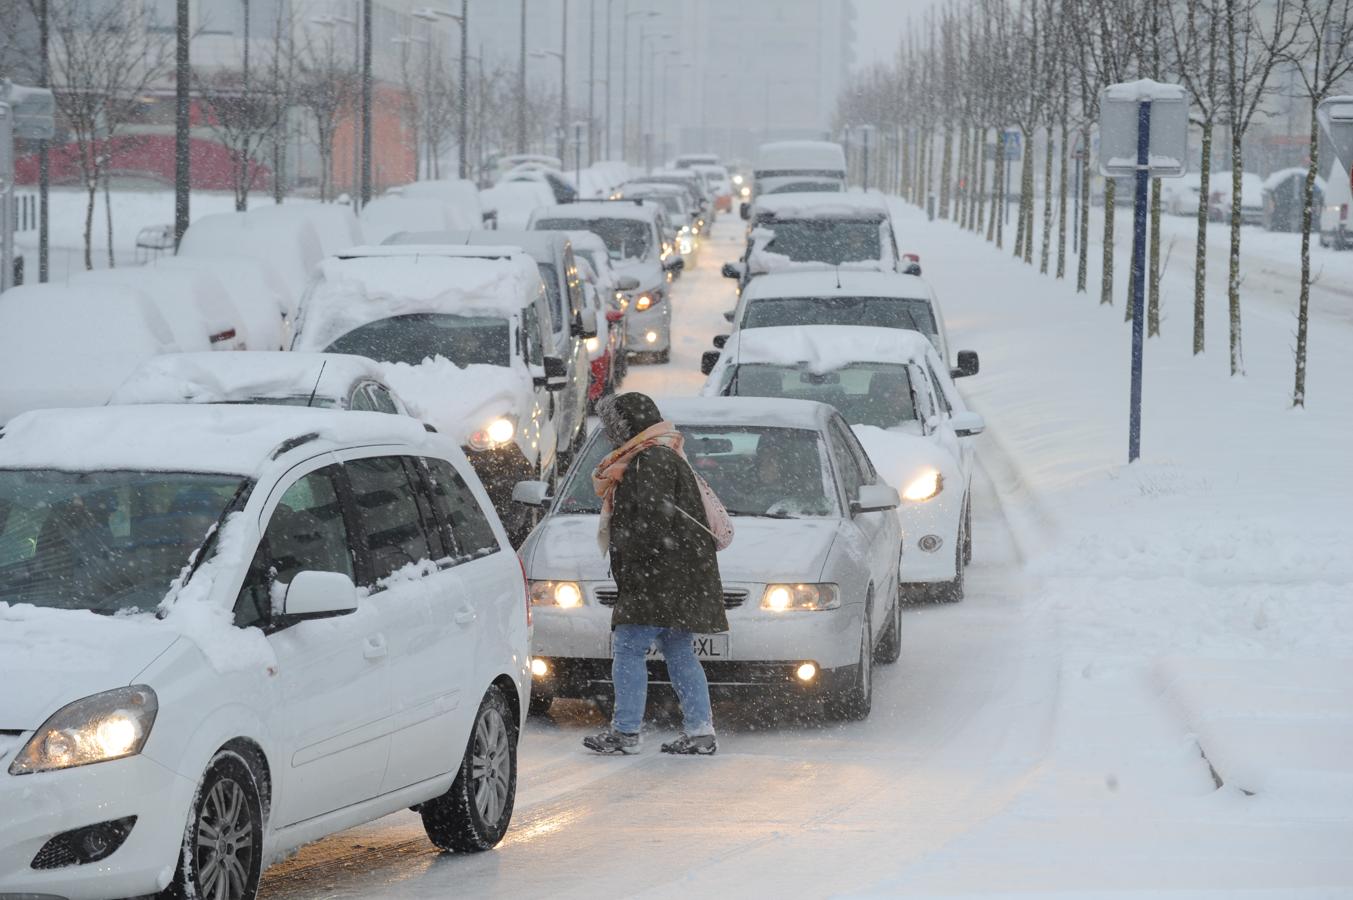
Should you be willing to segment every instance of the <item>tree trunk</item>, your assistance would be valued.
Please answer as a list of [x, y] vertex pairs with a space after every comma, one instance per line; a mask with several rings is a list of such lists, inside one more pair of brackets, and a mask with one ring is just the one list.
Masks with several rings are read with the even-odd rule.
[[1149, 247], [1150, 256], [1148, 278], [1147, 337], [1159, 336], [1160, 332], [1159, 322], [1160, 318], [1160, 270], [1161, 266], [1160, 251], [1161, 181], [1158, 177], [1151, 180], [1150, 230]]
[[911, 187], [911, 144], [909, 129], [903, 131], [900, 154], [900, 175], [901, 181], [899, 193], [903, 198], [909, 198]]
[[1045, 167], [1044, 172], [1044, 194], [1042, 232], [1042, 241], [1040, 257], [1040, 273], [1047, 275], [1049, 268], [1051, 249], [1053, 186], [1053, 154], [1054, 140], [1053, 127], [1050, 122], [1046, 127]]
[[[1088, 173], [1082, 164], [1080, 183], [1080, 216], [1077, 225], [1079, 232], [1079, 240], [1077, 286], [1077, 292], [1088, 292], [1088, 251], [1090, 191]], [[1090, 136], [1090, 126], [1087, 121], [1082, 127], [1080, 146], [1087, 162]]]
[[273, 172], [273, 195], [275, 204], [281, 205], [284, 199], [283, 184], [283, 154], [286, 129], [285, 122], [285, 115], [275, 127], [272, 142]]
[[83, 236], [84, 254], [84, 264], [86, 270], [92, 270], [92, 226], [97, 196], [98, 180], [98, 174], [96, 169], [94, 172], [86, 175], [87, 202]]
[[1031, 155], [1028, 151], [1028, 134], [1022, 131], [1024, 139], [1025, 151], [1021, 159], [1019, 203], [1017, 209], [1016, 233], [1013, 250], [1013, 256], [1017, 259], [1022, 257], [1026, 238], [1026, 216], [1025, 171], [1028, 167]]
[[946, 124], [944, 129], [940, 178], [939, 219], [950, 219], [950, 208], [953, 144], [952, 128]]
[[1230, 251], [1228, 281], [1230, 372], [1232, 376], [1244, 374], [1241, 321], [1240, 294], [1240, 253], [1241, 231], [1242, 159], [1241, 132], [1233, 127], [1231, 131], [1232, 165], [1232, 189], [1230, 235]]
[[1067, 167], [1069, 159], [1068, 150], [1068, 124], [1064, 117], [1061, 124], [1061, 139], [1059, 149], [1058, 217], [1058, 242], [1056, 278], [1061, 280], [1065, 276], [1067, 224], [1066, 220], [1068, 179]]
[[105, 208], [108, 268], [114, 268], [116, 264], [114, 250], [113, 216], [111, 206], [110, 175], [105, 171], [102, 178]]
[[1021, 175], [1021, 207], [1024, 212], [1025, 224], [1024, 222], [1025, 241], [1023, 247], [1023, 259], [1026, 264], [1032, 265], [1033, 258], [1035, 197], [1035, 174], [1033, 156], [1033, 132], [1031, 131], [1025, 136], [1025, 157]]
[[1303, 201], [1301, 255], [1301, 272], [1299, 284], [1299, 295], [1293, 400], [1292, 406], [1305, 408], [1308, 335], [1308, 317], [1310, 274], [1310, 240], [1313, 216], [1314, 187], [1318, 169], [1318, 122], [1314, 112], [1316, 105], [1312, 102], [1310, 159], [1304, 185]]
[[1205, 320], [1207, 241], [1207, 229], [1209, 214], [1210, 177], [1213, 131], [1213, 123], [1210, 116], [1202, 125], [1199, 201], [1197, 213], [1197, 229], [1195, 255], [1194, 297], [1193, 312], [1193, 355], [1201, 355], [1205, 350]]
[[1002, 247], [1003, 215], [1002, 217], [1004, 164], [1005, 142], [1005, 129], [998, 129], [996, 139], [992, 197], [992, 209], [987, 238], [989, 242], [994, 241], [998, 249]]
[[970, 142], [968, 129], [966, 125], [961, 123], [959, 127], [959, 140], [955, 204], [955, 217], [960, 228], [966, 229], [968, 221], [968, 207], [966, 201], [966, 197], [969, 187], [967, 180], [968, 150]]
[[[976, 213], [973, 222], [973, 231], [980, 235], [985, 224], [986, 214], [987, 166], [985, 156], [985, 147], [986, 127], [981, 127], [978, 132], [976, 153], [977, 161], [977, 189], [975, 193]], [[992, 239], [988, 236], [988, 240]]]
[[1116, 182], [1111, 178], [1105, 178], [1104, 199], [1103, 260], [1101, 286], [1101, 304], [1113, 305], [1113, 297], [1114, 231]]

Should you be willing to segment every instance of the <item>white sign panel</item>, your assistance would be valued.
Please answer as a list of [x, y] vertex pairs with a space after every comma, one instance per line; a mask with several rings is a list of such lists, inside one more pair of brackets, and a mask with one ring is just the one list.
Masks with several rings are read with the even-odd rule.
[[1328, 98], [1320, 103], [1317, 110], [1317, 117], [1323, 129], [1330, 140], [1335, 154], [1343, 168], [1348, 169], [1353, 162], [1353, 96], [1337, 96]]
[[1112, 85], [1102, 90], [1100, 96], [1099, 171], [1106, 177], [1132, 176], [1137, 172], [1139, 107], [1142, 102], [1151, 102], [1148, 168], [1151, 177], [1175, 177], [1185, 175], [1188, 155], [1188, 102], [1183, 86], [1145, 80]]

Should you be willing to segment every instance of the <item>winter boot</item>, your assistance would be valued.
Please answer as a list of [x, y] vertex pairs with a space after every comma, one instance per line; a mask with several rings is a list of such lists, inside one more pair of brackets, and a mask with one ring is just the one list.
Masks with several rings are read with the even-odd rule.
[[675, 740], [661, 745], [661, 751], [665, 753], [683, 755], [713, 755], [717, 750], [717, 741], [715, 736], [711, 734], [691, 736], [683, 733]]
[[621, 754], [628, 755], [637, 754], [640, 749], [640, 735], [621, 732], [609, 726], [607, 729], [594, 735], [589, 735], [583, 739], [583, 746], [599, 754]]

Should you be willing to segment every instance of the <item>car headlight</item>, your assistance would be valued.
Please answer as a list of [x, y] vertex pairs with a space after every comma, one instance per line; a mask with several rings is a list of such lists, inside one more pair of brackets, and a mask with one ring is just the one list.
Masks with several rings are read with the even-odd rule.
[[647, 310], [655, 303], [653, 295], [649, 293], [644, 293], [638, 297], [635, 303], [635, 307], [636, 311], [642, 312]]
[[478, 451], [485, 451], [499, 447], [511, 442], [516, 433], [517, 424], [515, 416], [500, 416], [491, 420], [482, 428], [473, 432], [470, 436], [468, 443], [471, 448]]
[[594, 336], [585, 340], [585, 348], [590, 355], [597, 352], [600, 346], [600, 342], [598, 337]]
[[137, 755], [143, 747], [157, 715], [158, 703], [155, 692], [146, 685], [133, 685], [104, 692], [69, 703], [54, 714], [39, 728], [8, 767], [11, 776], [70, 768]]
[[732, 178], [732, 183], [735, 185], [741, 186], [744, 180], [742, 175], [733, 175]]
[[777, 612], [811, 610], [826, 610], [835, 609], [840, 606], [839, 588], [833, 584], [768, 584], [764, 593], [761, 605], [761, 609]]
[[938, 470], [930, 469], [914, 479], [907, 485], [902, 494], [905, 499], [911, 501], [924, 501], [934, 498], [943, 488], [943, 478]]
[[575, 608], [583, 604], [583, 595], [580, 585], [572, 581], [530, 581], [530, 596], [532, 606], [551, 606], [561, 608]]
[[751, 194], [751, 188], [745, 185], [741, 188], [740, 193], [741, 197], [745, 198], [749, 198]]

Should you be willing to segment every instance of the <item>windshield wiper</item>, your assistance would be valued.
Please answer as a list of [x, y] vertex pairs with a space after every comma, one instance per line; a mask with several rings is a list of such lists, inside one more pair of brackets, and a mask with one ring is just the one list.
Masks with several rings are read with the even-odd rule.
[[784, 512], [778, 512], [758, 511], [760, 512], [727, 509], [730, 516], [740, 516], [779, 519], [791, 519], [797, 517]]

